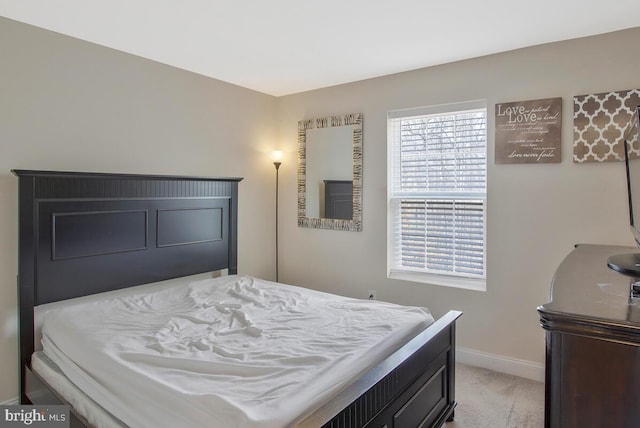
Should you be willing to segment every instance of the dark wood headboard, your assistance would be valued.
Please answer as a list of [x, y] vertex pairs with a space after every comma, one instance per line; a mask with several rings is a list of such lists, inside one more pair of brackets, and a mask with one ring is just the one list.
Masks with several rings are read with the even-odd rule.
[[23, 393], [25, 367], [29, 367], [34, 347], [34, 306], [46, 303], [226, 268], [231, 273], [237, 273], [237, 229], [238, 183], [242, 178], [217, 178], [13, 170], [19, 181], [19, 272], [18, 281], [20, 338], [21, 388]]

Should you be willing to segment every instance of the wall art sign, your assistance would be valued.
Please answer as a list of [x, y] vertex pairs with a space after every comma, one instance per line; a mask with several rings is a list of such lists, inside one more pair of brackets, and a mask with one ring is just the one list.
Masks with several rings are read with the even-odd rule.
[[562, 97], [554, 98], [495, 104], [495, 160], [497, 164], [520, 164], [557, 163], [561, 162]]
[[574, 130], [573, 159], [575, 163], [592, 162], [603, 162], [624, 160], [623, 135], [629, 123], [634, 111], [640, 103], [640, 89], [574, 96], [574, 109], [573, 126]]

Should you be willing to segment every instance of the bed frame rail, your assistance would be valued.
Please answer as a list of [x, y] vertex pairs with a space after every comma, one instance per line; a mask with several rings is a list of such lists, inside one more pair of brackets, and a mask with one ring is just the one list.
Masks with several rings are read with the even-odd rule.
[[298, 425], [302, 428], [320, 427], [327, 428], [350, 428], [373, 427], [403, 428], [412, 427], [441, 427], [446, 420], [452, 420], [455, 406], [455, 322], [463, 313], [452, 310], [439, 319], [404, 346], [343, 391], [328, 403], [306, 418]]

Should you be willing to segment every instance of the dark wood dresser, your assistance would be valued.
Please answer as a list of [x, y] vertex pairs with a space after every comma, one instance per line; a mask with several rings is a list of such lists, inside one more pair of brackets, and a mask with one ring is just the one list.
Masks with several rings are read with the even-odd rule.
[[593, 245], [578, 245], [562, 262], [556, 272], [551, 285], [550, 302], [538, 308], [541, 324], [546, 333], [545, 424], [546, 428], [630, 427], [640, 427], [640, 299], [631, 298], [631, 279], [608, 268], [607, 261], [609, 256], [621, 253], [640, 252], [639, 248]]

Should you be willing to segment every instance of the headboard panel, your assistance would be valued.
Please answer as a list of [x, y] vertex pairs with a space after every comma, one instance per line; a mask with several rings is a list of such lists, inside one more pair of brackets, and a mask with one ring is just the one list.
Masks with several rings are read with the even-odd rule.
[[33, 309], [36, 305], [178, 277], [227, 268], [230, 273], [237, 273], [237, 234], [238, 178], [211, 178], [14, 170], [19, 179], [19, 278], [21, 363], [28, 366], [33, 349]]

